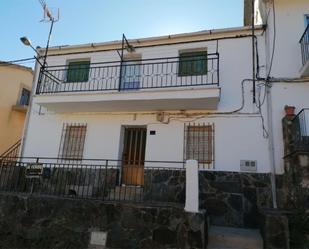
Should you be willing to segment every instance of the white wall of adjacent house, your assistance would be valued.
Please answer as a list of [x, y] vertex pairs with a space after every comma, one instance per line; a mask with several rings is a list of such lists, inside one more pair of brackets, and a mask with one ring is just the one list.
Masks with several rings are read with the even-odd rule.
[[[300, 72], [302, 68], [301, 49], [299, 41], [305, 30], [305, 15], [309, 13], [309, 2], [306, 0], [274, 0], [275, 12], [275, 29], [276, 33], [275, 42], [275, 49], [272, 67], [269, 77], [280, 78], [284, 78], [288, 79], [301, 77]], [[281, 121], [284, 116], [284, 105], [296, 106], [296, 113], [303, 108], [309, 107], [309, 78], [303, 78], [304, 82], [300, 83], [294, 82], [288, 83], [281, 81], [272, 84], [270, 91], [272, 103], [270, 105], [269, 109], [272, 113], [273, 119], [274, 156], [275, 158], [276, 173], [283, 173], [284, 155], [283, 138]], [[274, 39], [274, 24], [272, 7], [273, 7], [272, 1], [268, 1], [268, 6], [264, 10], [264, 17], [269, 13], [268, 21], [264, 18], [264, 23], [267, 23], [267, 30], [265, 34], [265, 39], [267, 59], [267, 72], [269, 71]]]
[[[184, 134], [184, 124], [192, 122], [199, 124], [214, 124], [214, 169], [221, 171], [240, 171], [240, 160], [249, 160], [257, 162], [257, 173], [270, 172], [268, 141], [263, 136], [261, 118], [252, 102], [252, 83], [247, 81], [244, 85], [244, 108], [241, 110], [242, 114], [223, 114], [206, 115], [202, 118], [171, 118], [167, 125], [156, 120], [156, 114], [151, 114], [135, 112], [131, 113], [105, 113], [86, 111], [80, 112], [77, 107], [74, 111], [64, 113], [52, 112], [45, 108], [40, 108], [36, 101], [45, 96], [34, 96], [33, 105], [30, 116], [23, 156], [40, 157], [58, 157], [63, 124], [78, 123], [87, 124], [87, 128], [83, 158], [122, 159], [121, 149], [124, 143], [121, 134], [123, 126], [147, 126], [147, 134], [145, 160], [166, 161], [183, 161], [185, 141]], [[228, 112], [238, 109], [242, 102], [242, 90], [241, 85], [242, 79], [252, 78], [251, 49], [251, 37], [246, 38], [224, 39], [218, 41], [218, 51], [220, 55], [220, 82], [221, 94], [218, 109], [211, 112]], [[217, 41], [160, 46], [136, 49], [136, 52], [141, 54], [142, 58], [178, 56], [180, 50], [199, 48], [206, 48], [209, 54], [217, 51]], [[111, 61], [119, 59], [116, 51], [71, 55], [49, 57], [47, 65], [65, 65], [69, 60], [76, 59], [90, 58], [91, 63], [106, 61]], [[264, 66], [263, 38], [259, 36], [260, 63]], [[173, 99], [173, 91], [169, 91], [170, 98]], [[150, 131], [155, 131], [155, 135], [150, 135]], [[83, 96], [82, 92], [75, 96]], [[107, 92], [101, 94], [113, 94]], [[201, 105], [201, 111], [205, 111]], [[163, 110], [168, 114], [169, 110]]]

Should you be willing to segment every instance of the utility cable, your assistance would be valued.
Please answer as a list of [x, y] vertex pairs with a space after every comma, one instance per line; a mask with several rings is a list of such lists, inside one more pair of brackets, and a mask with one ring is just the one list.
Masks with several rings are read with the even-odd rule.
[[24, 62], [33, 61], [36, 59], [33, 57], [29, 58], [26, 58], [14, 60], [8, 61], [0, 61], [0, 66], [11, 64], [19, 63], [20, 62]]

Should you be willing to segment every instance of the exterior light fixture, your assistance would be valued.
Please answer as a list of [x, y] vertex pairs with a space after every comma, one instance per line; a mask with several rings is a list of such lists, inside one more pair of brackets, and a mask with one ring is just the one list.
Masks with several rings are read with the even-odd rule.
[[27, 46], [31, 46], [31, 42], [28, 38], [24, 36], [25, 37], [21, 37], [20, 39], [23, 44]]
[[20, 40], [25, 46], [30, 46], [37, 54], [37, 50], [32, 46], [31, 40], [24, 36], [25, 37], [21, 37]]
[[129, 44], [126, 46], [127, 53], [128, 51], [130, 53], [135, 51], [135, 47], [134, 49], [133, 45]]

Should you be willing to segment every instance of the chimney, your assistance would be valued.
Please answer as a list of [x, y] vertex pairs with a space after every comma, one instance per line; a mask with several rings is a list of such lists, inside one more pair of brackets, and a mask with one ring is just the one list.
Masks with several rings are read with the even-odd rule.
[[250, 26], [252, 25], [251, 22], [252, 24], [251, 17], [252, 1], [253, 0], [244, 0], [244, 26]]

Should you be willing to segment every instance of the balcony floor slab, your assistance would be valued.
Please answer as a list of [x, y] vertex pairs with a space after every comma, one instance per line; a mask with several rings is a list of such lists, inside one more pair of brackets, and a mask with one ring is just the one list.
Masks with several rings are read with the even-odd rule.
[[51, 111], [59, 113], [76, 112], [123, 112], [146, 111], [182, 110], [200, 110], [204, 109], [209, 110], [216, 110], [220, 99], [220, 87], [201, 87], [199, 88], [192, 88], [155, 90], [146, 90], [119, 92], [118, 91], [110, 92], [98, 92], [76, 93], [67, 93], [47, 95], [39, 95], [34, 98], [35, 102]]

